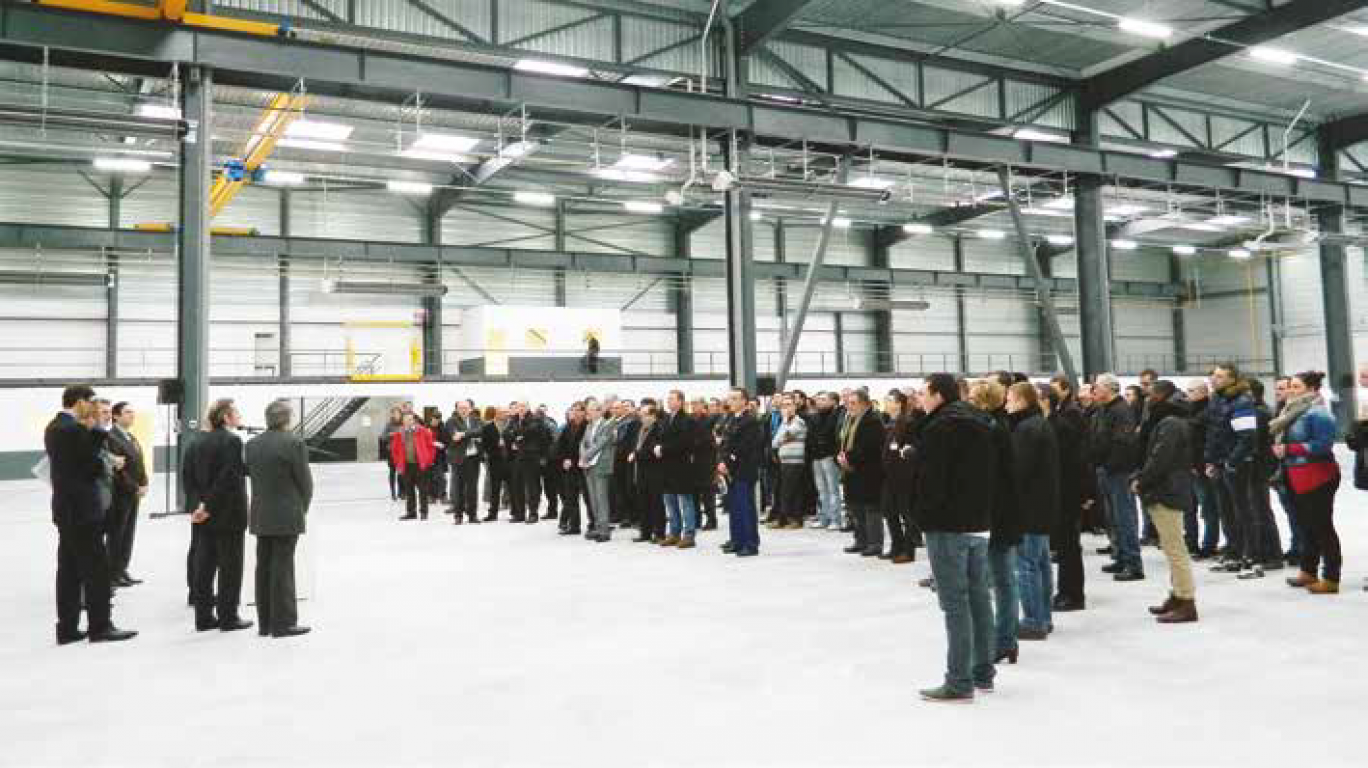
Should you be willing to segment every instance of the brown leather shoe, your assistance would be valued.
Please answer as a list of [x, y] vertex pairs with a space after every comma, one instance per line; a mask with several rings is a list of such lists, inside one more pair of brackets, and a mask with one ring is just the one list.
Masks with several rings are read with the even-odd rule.
[[891, 558], [891, 563], [896, 565], [907, 564], [915, 562], [915, 558], [909, 555], [900, 553]]
[[679, 545], [680, 541], [679, 537], [669, 536], [659, 543], [661, 547], [676, 547]]
[[1198, 615], [1194, 600], [1174, 598], [1174, 607], [1168, 612], [1156, 617], [1156, 622], [1167, 624], [1198, 622]]
[[1338, 594], [1339, 590], [1339, 581], [1330, 581], [1322, 579], [1306, 587], [1311, 594]]
[[1317, 578], [1314, 574], [1310, 574], [1303, 571], [1292, 577], [1285, 580], [1288, 586], [1296, 588], [1307, 588], [1318, 582]]
[[682, 549], [691, 549], [695, 547], [695, 540], [693, 536], [686, 536], [681, 539], [677, 545], [677, 548]]
[[1175, 606], [1177, 599], [1171, 592], [1164, 602], [1158, 606], [1151, 606], [1147, 609], [1151, 615], [1157, 616], [1161, 616], [1170, 612]]

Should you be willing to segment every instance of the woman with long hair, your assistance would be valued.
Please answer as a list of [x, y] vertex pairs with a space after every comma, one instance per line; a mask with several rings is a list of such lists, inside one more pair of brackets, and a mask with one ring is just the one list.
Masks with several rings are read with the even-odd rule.
[[1333, 521], [1333, 501], [1340, 483], [1340, 472], [1333, 451], [1337, 430], [1336, 422], [1320, 393], [1324, 377], [1322, 372], [1310, 371], [1294, 375], [1289, 383], [1286, 405], [1281, 414], [1269, 424], [1275, 442], [1274, 453], [1280, 460], [1297, 518], [1304, 532], [1299, 574], [1286, 580], [1291, 587], [1305, 588], [1312, 594], [1338, 594], [1342, 563], [1340, 543]]
[[1052, 628], [1051, 602], [1053, 589], [1053, 576], [1050, 558], [1049, 537], [1056, 524], [1059, 510], [1059, 454], [1056, 436], [1048, 421], [1035, 385], [1029, 382], [1018, 382], [1007, 390], [1006, 404], [1012, 431], [1011, 463], [1014, 489], [1019, 505], [1022, 535], [1018, 550], [1016, 574], [1023, 617], [1017, 639], [1028, 640], [1046, 640]]
[[509, 471], [503, 435], [508, 423], [507, 410], [488, 405], [483, 413], [484, 425], [481, 432], [481, 445], [485, 453], [487, 465], [486, 473], [487, 479], [489, 508], [484, 521], [489, 522], [498, 520], [498, 511], [504, 488], [509, 480]]
[[914, 483], [912, 468], [914, 449], [911, 440], [913, 405], [905, 393], [895, 388], [886, 395], [884, 413], [890, 421], [887, 427], [888, 437], [884, 451], [885, 480], [882, 491], [882, 507], [891, 542], [891, 550], [886, 554], [880, 556], [896, 564], [912, 563], [915, 559], [917, 529], [912, 518], [912, 495]]
[[[1014, 493], [1010, 491], [1011, 471], [1002, 471], [1000, 476], [1006, 491], [996, 495], [992, 517], [989, 558], [995, 606], [996, 650], [995, 661], [1006, 660], [1014, 664], [1018, 657], [1018, 627], [1020, 619], [1017, 577], [1017, 548], [1021, 541], [1021, 523]], [[994, 442], [1001, 448], [1007, 467], [1011, 466], [1011, 451], [1010, 423], [1004, 408], [1006, 390], [998, 380], [990, 378], [973, 382], [969, 388], [969, 400], [972, 405], [992, 417], [994, 423]]]
[[1058, 556], [1059, 570], [1056, 594], [1051, 605], [1052, 611], [1076, 611], [1085, 609], [1085, 581], [1080, 538], [1084, 521], [1084, 505], [1096, 498], [1095, 477], [1088, 467], [1085, 449], [1087, 427], [1084, 414], [1078, 402], [1075, 383], [1067, 376], [1059, 373], [1050, 380], [1051, 399], [1048, 420], [1053, 427], [1059, 451], [1059, 512], [1053, 538], [1053, 547]]

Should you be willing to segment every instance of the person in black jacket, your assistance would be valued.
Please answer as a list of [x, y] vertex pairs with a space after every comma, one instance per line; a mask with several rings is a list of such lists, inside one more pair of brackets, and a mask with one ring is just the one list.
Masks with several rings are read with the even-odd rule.
[[1099, 486], [1109, 514], [1109, 524], [1113, 538], [1113, 563], [1103, 568], [1104, 573], [1112, 573], [1115, 581], [1138, 581], [1144, 578], [1143, 564], [1140, 557], [1138, 514], [1130, 487], [1131, 474], [1138, 468], [1137, 432], [1134, 411], [1120, 395], [1121, 387], [1114, 374], [1101, 374], [1096, 379], [1094, 389], [1097, 410], [1092, 422], [1088, 443], [1091, 463], [1097, 468]]
[[818, 517], [816, 527], [839, 531], [842, 527], [842, 508], [840, 470], [835, 461], [837, 450], [837, 439], [841, 422], [836, 408], [837, 404], [833, 393], [823, 392], [815, 397], [816, 409], [808, 433], [807, 456], [811, 459], [818, 498]]
[[[59, 534], [56, 576], [57, 625], [55, 629], [56, 643], [64, 645], [87, 639], [91, 642], [113, 642], [131, 639], [137, 632], [118, 629], [112, 622], [110, 568], [104, 538], [107, 511], [100, 499], [97, 484], [108, 468], [102, 455], [108, 434], [95, 428], [94, 390], [85, 384], [66, 387], [62, 397], [63, 408], [45, 428], [44, 443], [52, 489], [51, 509], [53, 522]], [[88, 620], [88, 632], [80, 632], [79, 627], [83, 596]], [[115, 469], [123, 469], [124, 463], [116, 458]]]
[[1086, 421], [1074, 395], [1075, 386], [1067, 376], [1060, 374], [1051, 379], [1052, 398], [1048, 420], [1054, 429], [1059, 450], [1059, 490], [1060, 506], [1054, 538], [1054, 548], [1059, 558], [1057, 593], [1051, 605], [1052, 612], [1083, 610], [1087, 606], [1084, 592], [1085, 580], [1080, 539], [1084, 504], [1091, 496], [1088, 489], [1096, 486], [1085, 459]]
[[[718, 527], [717, 514], [717, 432], [722, 418], [710, 413], [707, 402], [702, 398], [696, 398], [691, 402], [690, 415], [696, 425], [696, 429], [693, 466], [697, 485], [694, 501], [701, 520], [699, 530], [714, 530]], [[660, 410], [657, 405], [657, 422]]]
[[[449, 454], [448, 450], [450, 438], [440, 411], [432, 410], [426, 418], [426, 425], [432, 434], [436, 449], [436, 457], [426, 480], [428, 487], [428, 496], [435, 502], [446, 500], [449, 505], [447, 474], [449, 470]], [[445, 513], [451, 514], [450, 505]]]
[[892, 419], [886, 430], [887, 438], [883, 449], [884, 481], [881, 506], [891, 539], [891, 551], [882, 556], [895, 564], [912, 563], [915, 559], [917, 529], [912, 518], [912, 492], [913, 482], [911, 466], [915, 451], [911, 437], [912, 426], [916, 416], [913, 411], [913, 404], [902, 391], [895, 389], [890, 391], [885, 400], [885, 414]]
[[1194, 560], [1201, 561], [1215, 557], [1220, 543], [1221, 527], [1217, 493], [1212, 480], [1205, 472], [1204, 452], [1205, 448], [1210, 390], [1206, 382], [1197, 380], [1186, 387], [1186, 404], [1193, 481], [1194, 501], [1184, 522], [1186, 544]]
[[1250, 378], [1250, 397], [1254, 402], [1256, 417], [1256, 446], [1249, 479], [1250, 517], [1252, 524], [1250, 532], [1254, 564], [1250, 570], [1237, 578], [1258, 578], [1267, 570], [1280, 570], [1286, 565], [1278, 528], [1271, 504], [1271, 478], [1280, 465], [1273, 453], [1273, 440], [1269, 430], [1273, 415], [1265, 401], [1265, 389], [1261, 380]]
[[558, 530], [560, 535], [579, 535], [581, 531], [581, 498], [587, 503], [587, 493], [580, 463], [580, 447], [586, 424], [584, 402], [573, 402], [566, 415], [566, 422], [556, 438], [552, 453], [561, 470], [561, 500]]
[[188, 459], [182, 471], [187, 510], [191, 510], [191, 524], [201, 527], [203, 536], [195, 548], [194, 573], [195, 626], [198, 631], [214, 629], [233, 631], [251, 627], [252, 623], [241, 618], [238, 612], [242, 582], [245, 535], [248, 525], [248, 502], [243, 443], [233, 431], [239, 427], [241, 419], [232, 399], [220, 399], [212, 405], [206, 417], [210, 430], [197, 436], [193, 460]]
[[1059, 509], [1059, 450], [1054, 428], [1048, 421], [1035, 385], [1027, 382], [1013, 384], [1007, 393], [1006, 406], [1012, 424], [1011, 443], [1012, 474], [1021, 517], [1022, 536], [1017, 555], [1017, 582], [1023, 618], [1017, 634], [1019, 640], [1046, 640], [1052, 628], [1051, 603], [1053, 588], [1052, 567], [1050, 557], [1050, 534], [1056, 527]]
[[1182, 524], [1184, 512], [1193, 501], [1190, 434], [1187, 411], [1172, 401], [1177, 389], [1170, 381], [1162, 380], [1152, 385], [1148, 407], [1156, 421], [1146, 456], [1131, 489], [1141, 497], [1158, 530], [1162, 547], [1171, 570], [1172, 592], [1162, 605], [1150, 608], [1150, 612], [1161, 623], [1181, 623], [1198, 621], [1189, 555], [1183, 540]]
[[464, 519], [473, 524], [478, 523], [478, 492], [481, 458], [481, 437], [483, 425], [472, 401], [464, 400], [457, 403], [455, 412], [445, 425], [448, 441], [447, 454], [451, 469], [451, 480], [449, 492], [450, 508], [455, 524], [462, 524]]
[[510, 472], [511, 522], [534, 524], [539, 520], [542, 466], [548, 457], [552, 437], [544, 419], [529, 409], [527, 403], [519, 401], [511, 404], [513, 411], [505, 437]]
[[755, 488], [764, 454], [764, 429], [756, 414], [749, 410], [746, 389], [737, 387], [731, 390], [727, 399], [728, 413], [722, 431], [717, 470], [727, 484], [725, 503], [729, 515], [730, 539], [722, 545], [722, 550], [740, 557], [751, 557], [759, 554], [759, 534], [755, 498]]
[[660, 443], [661, 431], [656, 403], [643, 400], [639, 413], [640, 422], [627, 456], [627, 465], [636, 477], [630, 487], [634, 495], [635, 517], [639, 522], [638, 536], [632, 540], [639, 543], [660, 543], [665, 540], [666, 528], [664, 503], [665, 463], [655, 450]]
[[496, 521], [504, 491], [509, 481], [508, 459], [505, 441], [505, 435], [509, 422], [508, 413], [492, 405], [485, 408], [480, 436], [480, 445], [486, 461], [486, 481], [488, 497], [488, 510], [483, 522]]
[[942, 685], [921, 691], [922, 699], [934, 702], [972, 701], [976, 691], [994, 690], [995, 621], [990, 593], [989, 538], [1001, 479], [1008, 472], [991, 417], [961, 400], [957, 381], [951, 374], [939, 373], [929, 376], [921, 404], [928, 415], [920, 427], [920, 443], [914, 468], [914, 514], [924, 536], [940, 606], [944, 614], [948, 647], [946, 676]]
[[1018, 656], [1018, 631], [1020, 616], [1019, 593], [1017, 581], [1017, 549], [1021, 541], [1021, 523], [1018, 510], [1014, 503], [1014, 494], [1001, 490], [1012, 488], [1011, 425], [1004, 408], [1006, 392], [999, 377], [974, 381], [970, 386], [969, 402], [989, 417], [992, 423], [992, 438], [997, 448], [997, 454], [1004, 463], [1000, 468], [999, 487], [993, 496], [991, 534], [989, 550], [989, 568], [995, 605], [996, 661], [1007, 659], [1014, 664]]
[[106, 446], [111, 455], [123, 458], [123, 466], [113, 474], [113, 503], [109, 512], [109, 527], [106, 535], [112, 583], [118, 587], [127, 587], [142, 583], [128, 573], [136, 530], [138, 508], [141, 500], [148, 493], [149, 477], [142, 447], [131, 431], [136, 418], [136, 412], [126, 401], [112, 405], [113, 421]]
[[880, 509], [884, 480], [883, 454], [886, 444], [884, 427], [878, 415], [874, 411], [867, 391], [860, 389], [852, 392], [846, 402], [847, 418], [840, 432], [836, 460], [842, 471], [842, 484], [846, 503], [854, 528], [852, 545], [845, 548], [846, 553], [870, 557], [882, 555], [884, 521]]
[[663, 547], [694, 548], [697, 526], [697, 511], [694, 504], [694, 497], [697, 490], [697, 473], [694, 467], [695, 455], [699, 439], [698, 426], [684, 410], [685, 396], [680, 390], [671, 390], [666, 397], [666, 413], [661, 417], [659, 443], [653, 450], [662, 461], [664, 504], [668, 518], [668, 536], [660, 543]]
[[610, 488], [613, 509], [616, 516], [615, 523], [623, 527], [637, 527], [640, 521], [636, 516], [635, 492], [633, 486], [636, 473], [626, 460], [636, 444], [641, 421], [633, 401], [623, 399], [615, 404], [615, 428], [617, 433], [614, 444], [613, 473]]

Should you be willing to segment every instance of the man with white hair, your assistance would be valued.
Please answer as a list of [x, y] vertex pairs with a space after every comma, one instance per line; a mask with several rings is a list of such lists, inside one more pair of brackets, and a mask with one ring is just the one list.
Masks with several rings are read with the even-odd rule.
[[1112, 573], [1115, 581], [1136, 581], [1144, 579], [1143, 564], [1140, 557], [1138, 514], [1130, 486], [1131, 475], [1137, 468], [1139, 456], [1134, 412], [1120, 395], [1121, 384], [1114, 374], [1104, 373], [1096, 377], [1093, 389], [1096, 411], [1092, 419], [1088, 444], [1091, 461], [1097, 472], [1100, 492], [1106, 503], [1114, 542], [1112, 556], [1115, 562], [1103, 568], [1104, 573]]
[[302, 439], [289, 429], [294, 412], [287, 400], [276, 400], [264, 410], [267, 430], [253, 438], [245, 447], [245, 465], [253, 486], [248, 527], [257, 538], [255, 580], [255, 592], [259, 635], [280, 638], [294, 637], [310, 631], [308, 627], [299, 625], [296, 604], [294, 557], [299, 536], [304, 534], [306, 517], [314, 492], [307, 447]]

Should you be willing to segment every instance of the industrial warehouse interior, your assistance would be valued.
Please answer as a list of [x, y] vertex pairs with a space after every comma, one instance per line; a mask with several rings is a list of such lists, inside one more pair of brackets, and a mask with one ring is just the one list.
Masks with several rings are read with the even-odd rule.
[[0, 403], [12, 422], [0, 435], [0, 702], [0, 766], [1181, 766], [1362, 765], [1363, 618], [1368, 607], [1368, 0], [36, 0], [0, 3]]

